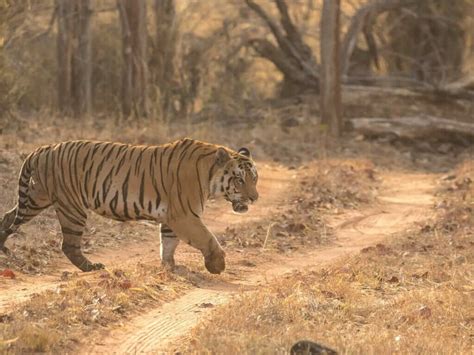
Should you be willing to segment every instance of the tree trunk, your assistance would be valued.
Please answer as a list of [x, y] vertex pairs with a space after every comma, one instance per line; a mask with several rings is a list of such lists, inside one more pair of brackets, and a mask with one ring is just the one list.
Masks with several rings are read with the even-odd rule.
[[166, 121], [172, 108], [174, 85], [173, 81], [175, 76], [174, 60], [176, 51], [176, 30], [175, 17], [176, 13], [174, 0], [155, 0], [155, 6], [156, 40], [152, 59], [150, 64], [150, 68], [153, 72], [153, 81], [158, 86], [160, 93], [161, 112]]
[[79, 117], [90, 113], [91, 109], [91, 56], [90, 23], [92, 12], [90, 6], [90, 0], [56, 0], [57, 22], [58, 27], [57, 44], [58, 76], [58, 102], [59, 110], [64, 114]]
[[148, 112], [147, 92], [148, 76], [147, 53], [146, 7], [146, 0], [117, 0], [117, 6], [119, 11], [122, 34], [122, 48], [123, 60], [122, 83], [122, 111], [125, 116], [133, 115], [137, 117], [146, 116]]
[[350, 124], [354, 130], [368, 137], [373, 137], [390, 136], [394, 139], [403, 139], [412, 141], [427, 140], [449, 141], [454, 143], [470, 145], [474, 140], [474, 123], [462, 122], [444, 118], [429, 116], [415, 116], [413, 117], [381, 118], [353, 118], [349, 120]]
[[342, 130], [341, 103], [340, 64], [339, 54], [340, 48], [339, 34], [340, 30], [339, 20], [340, 22], [340, 0], [324, 0], [321, 19], [321, 66], [320, 89], [321, 111], [322, 122], [329, 125], [330, 134], [335, 137], [340, 137]]

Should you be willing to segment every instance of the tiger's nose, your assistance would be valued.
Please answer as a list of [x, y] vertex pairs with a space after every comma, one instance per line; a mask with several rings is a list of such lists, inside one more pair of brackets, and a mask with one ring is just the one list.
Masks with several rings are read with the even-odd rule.
[[253, 196], [249, 196], [249, 198], [252, 203], [258, 200], [259, 195], [257, 194], [259, 193], [255, 193]]

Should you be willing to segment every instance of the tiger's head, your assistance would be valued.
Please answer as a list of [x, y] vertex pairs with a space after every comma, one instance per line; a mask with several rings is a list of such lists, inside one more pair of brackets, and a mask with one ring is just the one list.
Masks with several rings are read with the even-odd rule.
[[259, 197], [256, 186], [258, 179], [258, 175], [256, 167], [249, 150], [246, 148], [239, 149], [237, 153], [231, 153], [223, 148], [218, 148], [216, 155], [216, 164], [220, 167], [211, 182], [211, 196], [215, 197], [222, 196], [228, 201], [232, 203], [232, 207], [235, 212], [244, 213], [248, 211], [248, 204], [256, 201]]

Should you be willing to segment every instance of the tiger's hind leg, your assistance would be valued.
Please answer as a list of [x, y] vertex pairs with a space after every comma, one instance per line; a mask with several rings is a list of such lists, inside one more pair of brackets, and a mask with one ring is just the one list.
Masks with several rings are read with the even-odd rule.
[[4, 245], [4, 244], [10, 235], [18, 230], [21, 225], [26, 223], [42, 212], [45, 209], [51, 205], [51, 203], [45, 191], [38, 184], [34, 184], [30, 182], [29, 186], [24, 195], [20, 194], [18, 205], [6, 213], [0, 223], [0, 248], [4, 253], [8, 253], [8, 249]]
[[7, 231], [13, 223], [14, 222], [17, 210], [17, 207], [16, 207], [6, 213], [3, 218], [0, 222], [0, 250], [6, 254], [10, 251], [4, 245], [8, 237], [14, 231]]
[[76, 267], [85, 272], [102, 269], [106, 267], [103, 264], [90, 262], [82, 253], [81, 248], [82, 235], [85, 227], [87, 216], [83, 211], [80, 212], [76, 211], [74, 212], [66, 209], [59, 205], [55, 205], [58, 218], [63, 236], [62, 250], [66, 256]]
[[162, 223], [160, 229], [160, 252], [161, 262], [163, 266], [173, 269], [175, 266], [174, 254], [177, 247], [179, 243], [179, 241], [175, 234], [168, 225]]

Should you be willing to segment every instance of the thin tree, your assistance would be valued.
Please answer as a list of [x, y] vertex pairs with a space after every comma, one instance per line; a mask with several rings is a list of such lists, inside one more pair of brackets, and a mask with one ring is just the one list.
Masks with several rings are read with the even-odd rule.
[[90, 113], [91, 109], [91, 77], [92, 73], [91, 66], [91, 19], [92, 11], [90, 7], [90, 0], [56, 0], [56, 9], [58, 34], [57, 39], [58, 83], [58, 105], [61, 112], [68, 115], [73, 115], [77, 117]]
[[155, 0], [154, 7], [156, 30], [156, 39], [152, 56], [150, 63], [150, 71], [152, 72], [153, 82], [159, 87], [161, 111], [166, 120], [172, 108], [173, 91], [175, 90], [173, 81], [175, 77], [175, 68], [174, 61], [176, 53], [176, 40], [177, 34], [175, 0]]
[[320, 92], [321, 112], [322, 122], [328, 124], [330, 134], [335, 137], [339, 137], [342, 131], [341, 100], [340, 42], [340, 0], [324, 0], [320, 25], [321, 29], [321, 42], [320, 46], [321, 64], [320, 87]]
[[122, 112], [126, 116], [134, 115], [138, 117], [147, 115], [148, 111], [147, 93], [148, 79], [147, 50], [146, 9], [146, 0], [117, 0], [117, 5], [120, 17], [122, 37], [122, 51], [123, 59], [122, 82]]

